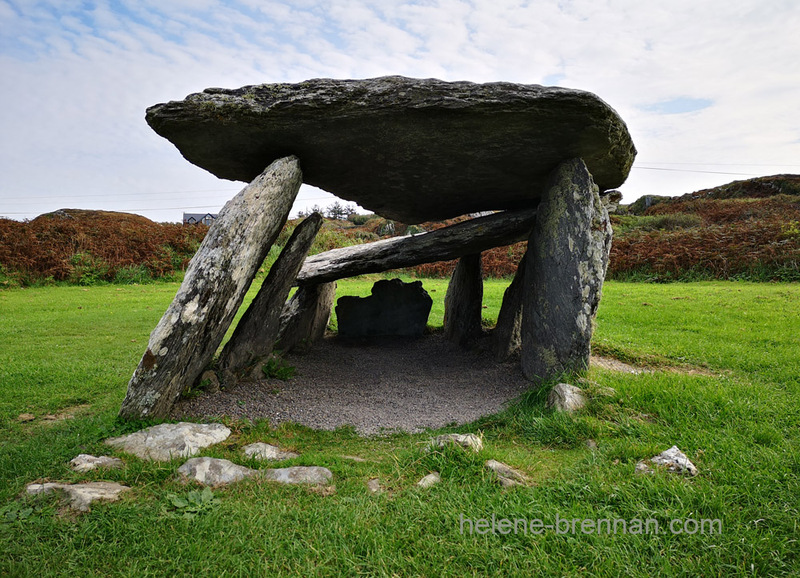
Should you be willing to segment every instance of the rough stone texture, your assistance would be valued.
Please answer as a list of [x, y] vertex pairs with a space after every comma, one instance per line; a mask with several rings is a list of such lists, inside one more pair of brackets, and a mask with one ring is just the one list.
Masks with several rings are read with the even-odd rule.
[[280, 327], [276, 347], [284, 353], [292, 351], [299, 353], [307, 352], [311, 345], [323, 337], [329, 321], [335, 297], [336, 282], [300, 286], [293, 296], [285, 305], [280, 316]]
[[262, 470], [259, 475], [267, 480], [273, 481], [286, 484], [296, 484], [327, 485], [331, 480], [333, 476], [332, 472], [328, 469], [324, 467], [314, 466], [293, 466], [295, 467]]
[[571, 413], [582, 409], [586, 403], [586, 399], [581, 389], [569, 384], [560, 383], [553, 387], [548, 396], [545, 406], [549, 409]]
[[364, 244], [330, 250], [307, 258], [298, 277], [298, 283], [303, 284], [333, 281], [341, 278], [384, 271], [462, 257], [495, 247], [507, 245], [527, 239], [534, 224], [537, 212], [535, 208], [519, 211], [508, 211], [486, 215], [426, 233], [386, 239]]
[[314, 213], [296, 227], [277, 260], [271, 267], [256, 296], [240, 320], [231, 338], [226, 344], [219, 358], [219, 367], [240, 374], [255, 363], [270, 355], [278, 335], [280, 316], [290, 290], [295, 281], [305, 258], [323, 222], [322, 215]]
[[524, 297], [524, 286], [525, 272], [527, 265], [527, 253], [520, 262], [518, 268], [512, 281], [505, 291], [497, 322], [492, 334], [494, 354], [497, 361], [505, 361], [520, 350], [522, 345], [521, 329], [522, 321], [522, 308]]
[[592, 93], [570, 89], [498, 82], [484, 84], [390, 77], [363, 80], [316, 79], [296, 84], [268, 84], [232, 89], [209, 88], [182, 101], [156, 105], [147, 109], [147, 122], [159, 134], [174, 143], [186, 159], [222, 178], [249, 181], [273, 160], [292, 153], [302, 159], [305, 181], [385, 216], [409, 224], [486, 210], [513, 209], [535, 206], [550, 171], [564, 158], [583, 157], [602, 190], [617, 187], [626, 179], [636, 152], [625, 124], [611, 107]]
[[670, 471], [676, 473], [684, 473], [692, 476], [697, 475], [698, 471], [696, 467], [688, 458], [677, 446], [673, 446], [650, 460], [654, 464], [665, 467]]
[[427, 292], [423, 289], [421, 281], [406, 283], [399, 279], [378, 280], [373, 286], [369, 297], [342, 296], [337, 302], [336, 311], [339, 337], [402, 336], [413, 337], [422, 335], [425, 331], [433, 301]]
[[178, 468], [178, 472], [184, 479], [193, 480], [207, 486], [215, 486], [233, 483], [258, 474], [258, 471], [235, 464], [228, 460], [208, 457], [199, 457], [190, 459]]
[[146, 460], [165, 461], [180, 457], [188, 457], [197, 453], [201, 449], [222, 442], [230, 436], [231, 430], [220, 424], [202, 424], [182, 422], [175, 424], [164, 423], [127, 435], [108, 439], [105, 443]]
[[599, 197], [597, 188], [582, 159], [572, 159], [561, 164], [554, 172], [538, 213], [528, 245], [528, 264], [525, 275], [525, 299], [523, 305], [522, 342], [522, 367], [526, 377], [533, 381], [551, 378], [563, 372], [582, 372], [588, 370], [594, 321], [608, 262], [612, 233], [608, 214]]
[[258, 269], [285, 223], [302, 181], [302, 175], [296, 158], [290, 157], [276, 160], [224, 206], [189, 265], [182, 284], [172, 303], [152, 333], [145, 353], [129, 384], [119, 415], [126, 418], [165, 418], [182, 390], [194, 384], [213, 357], [237, 311]]
[[215, 372], [211, 370], [207, 370], [202, 373], [199, 379], [199, 382], [201, 385], [205, 384], [204, 391], [209, 394], [219, 393], [220, 389], [220, 381], [218, 377]]
[[510, 487], [518, 485], [527, 485], [530, 481], [528, 477], [522, 472], [514, 468], [496, 460], [491, 459], [485, 462], [485, 467], [494, 472], [497, 476], [498, 480], [503, 487]]
[[378, 478], [372, 478], [367, 481], [367, 487], [371, 494], [378, 494], [383, 492], [383, 489]]
[[483, 448], [483, 443], [480, 437], [474, 434], [461, 434], [453, 433], [451, 434], [446, 434], [435, 437], [430, 443], [428, 447], [431, 449], [436, 448], [443, 448], [449, 445], [456, 445], [466, 449], [470, 449], [476, 453], [480, 452]]
[[439, 472], [434, 472], [427, 475], [418, 481], [416, 485], [419, 487], [424, 489], [429, 488], [438, 483], [441, 482], [441, 478]]
[[281, 450], [279, 447], [266, 443], [258, 442], [247, 445], [242, 448], [243, 452], [246, 456], [260, 460], [284, 460], [299, 457], [299, 454], [293, 452]]
[[131, 488], [114, 482], [98, 481], [79, 484], [47, 483], [31, 483], [26, 488], [26, 492], [30, 495], [48, 494], [57, 491], [63, 491], [66, 495], [72, 509], [82, 512], [89, 511], [92, 501], [115, 501], [119, 498], [119, 494]]
[[81, 473], [93, 470], [97, 468], [107, 468], [114, 469], [122, 467], [125, 464], [118, 458], [103, 456], [97, 457], [86, 454], [80, 454], [71, 460], [70, 464], [73, 470]]
[[445, 298], [444, 327], [444, 334], [446, 339], [463, 346], [480, 336], [482, 332], [482, 311], [483, 285], [480, 253], [462, 257], [457, 264], [450, 281]]

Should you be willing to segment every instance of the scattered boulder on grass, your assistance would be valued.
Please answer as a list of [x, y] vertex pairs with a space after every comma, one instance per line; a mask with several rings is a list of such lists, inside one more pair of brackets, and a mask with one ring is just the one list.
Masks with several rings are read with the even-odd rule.
[[180, 457], [189, 457], [196, 454], [201, 449], [222, 442], [230, 436], [231, 430], [221, 424], [202, 424], [182, 422], [175, 424], [164, 423], [127, 435], [108, 439], [105, 443], [145, 460], [166, 461]]
[[332, 472], [328, 469], [324, 467], [314, 466], [296, 466], [287, 468], [269, 469], [260, 471], [260, 476], [264, 479], [285, 484], [296, 484], [325, 485], [329, 484], [333, 476]]
[[[670, 472], [694, 476], [698, 474], [698, 469], [678, 447], [674, 445], [672, 447], [649, 460], [654, 464], [665, 468]], [[636, 466], [636, 473], [651, 473], [653, 469], [644, 461], [639, 461]]]
[[245, 456], [260, 460], [284, 460], [298, 457], [300, 455], [293, 452], [281, 450], [279, 447], [266, 443], [258, 442], [247, 445], [242, 448]]
[[85, 512], [90, 510], [91, 503], [95, 501], [116, 501], [120, 493], [131, 488], [114, 482], [99, 481], [79, 484], [51, 483], [32, 483], [27, 485], [26, 494], [33, 495], [49, 494], [55, 491], [63, 491], [67, 498], [69, 507], [76, 511]]
[[184, 479], [196, 481], [207, 486], [213, 486], [229, 484], [256, 475], [259, 471], [234, 464], [228, 460], [215, 458], [203, 457], [189, 459], [177, 471]]
[[510, 487], [518, 485], [528, 485], [531, 481], [524, 473], [508, 465], [493, 459], [485, 462], [485, 467], [495, 473], [500, 483], [503, 487]]
[[372, 494], [382, 493], [383, 489], [378, 478], [370, 478], [367, 483], [367, 487]]
[[416, 485], [421, 488], [425, 489], [429, 488], [438, 483], [441, 482], [441, 478], [439, 472], [433, 472], [423, 477], [418, 481]]
[[477, 453], [481, 451], [483, 447], [483, 443], [480, 437], [472, 433], [464, 434], [451, 433], [435, 437], [429, 444], [428, 449], [443, 448], [448, 445], [456, 445], [466, 449], [470, 449]]
[[80, 454], [71, 460], [70, 464], [73, 470], [83, 473], [98, 468], [119, 468], [123, 466], [123, 462], [118, 458], [103, 456], [97, 457], [86, 454]]
[[581, 409], [585, 406], [586, 400], [581, 389], [571, 385], [563, 383], [558, 383], [549, 393], [546, 403], [546, 408], [571, 413]]

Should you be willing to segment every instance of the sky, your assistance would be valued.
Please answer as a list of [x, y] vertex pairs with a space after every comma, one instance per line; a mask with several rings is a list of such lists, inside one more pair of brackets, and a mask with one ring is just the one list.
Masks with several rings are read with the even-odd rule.
[[[678, 195], [750, 177], [800, 171], [800, 4], [795, 0], [253, 0], [0, 0], [0, 216], [25, 220], [63, 207], [133, 212], [161, 222], [180, 222], [183, 212], [217, 212], [245, 183], [222, 180], [185, 161], [175, 147], [149, 129], [144, 119], [145, 108], [212, 87], [234, 88], [253, 84], [302, 81], [313, 78], [367, 78], [389, 75], [481, 82], [502, 81], [572, 88], [594, 92], [614, 108], [626, 122], [639, 152], [629, 177], [621, 189], [626, 204], [645, 194]], [[292, 212], [330, 204], [335, 198], [324, 191], [303, 184]]]

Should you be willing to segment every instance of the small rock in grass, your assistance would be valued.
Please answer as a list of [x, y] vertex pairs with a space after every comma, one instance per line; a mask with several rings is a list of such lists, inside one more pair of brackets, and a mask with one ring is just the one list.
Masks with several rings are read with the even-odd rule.
[[260, 442], [256, 442], [243, 447], [243, 451], [246, 456], [260, 460], [284, 460], [298, 457], [300, 455], [293, 452], [281, 450], [279, 447], [273, 445]]
[[28, 413], [23, 413], [18, 416], [18, 421], [23, 423], [32, 421], [36, 419], [34, 414]]
[[644, 461], [639, 461], [635, 466], [635, 474], [653, 474], [652, 468]]
[[417, 486], [424, 489], [429, 488], [438, 483], [441, 482], [441, 478], [439, 472], [434, 472], [427, 475], [417, 482]]
[[357, 456], [345, 455], [339, 455], [340, 458], [349, 460], [361, 463], [363, 463], [367, 462], [367, 460], [363, 458]]
[[585, 442], [586, 447], [592, 450], [598, 449], [598, 445], [596, 441], [592, 439], [586, 439]]
[[510, 487], [518, 485], [527, 485], [530, 481], [528, 477], [525, 474], [518, 470], [494, 459], [486, 461], [485, 467], [494, 472], [497, 476], [499, 481], [503, 487]]
[[119, 468], [123, 466], [122, 459], [106, 456], [95, 457], [87, 454], [81, 454], [71, 460], [70, 464], [73, 470], [83, 473], [98, 468]]
[[207, 486], [215, 486], [233, 483], [254, 475], [258, 473], [258, 471], [235, 464], [228, 460], [215, 458], [203, 457], [191, 458], [178, 469], [178, 473], [184, 478], [193, 480]]
[[472, 433], [464, 434], [451, 433], [435, 437], [430, 443], [428, 447], [429, 449], [442, 448], [450, 444], [457, 445], [465, 449], [470, 449], [477, 453], [480, 452], [483, 447], [483, 443], [480, 437]]
[[697, 475], [698, 471], [696, 467], [678, 447], [673, 445], [672, 447], [651, 459], [654, 464], [666, 467], [669, 471], [677, 473], [684, 473], [692, 476]]
[[558, 383], [549, 393], [546, 403], [546, 408], [571, 413], [581, 409], [585, 406], [586, 400], [581, 389], [571, 385], [563, 383]]
[[107, 501], [116, 501], [120, 493], [131, 488], [117, 483], [100, 481], [78, 484], [46, 483], [31, 483], [26, 488], [26, 492], [30, 495], [48, 494], [58, 490], [65, 492], [71, 509], [83, 512], [89, 511], [91, 503], [98, 500]]
[[158, 425], [124, 436], [107, 439], [105, 443], [145, 460], [168, 461], [174, 458], [193, 456], [201, 449], [223, 441], [230, 436], [231, 430], [221, 424], [202, 424], [182, 422], [175, 424], [166, 423]]
[[209, 394], [215, 394], [220, 392], [220, 381], [215, 372], [211, 370], [206, 370], [201, 376], [199, 381], [205, 392]]
[[381, 486], [378, 478], [372, 478], [367, 482], [367, 486], [370, 492], [374, 494], [381, 493], [383, 490]]
[[333, 476], [332, 472], [328, 469], [324, 467], [314, 466], [294, 466], [294, 467], [263, 470], [259, 472], [261, 477], [268, 480], [286, 484], [300, 484], [323, 485], [329, 484]]

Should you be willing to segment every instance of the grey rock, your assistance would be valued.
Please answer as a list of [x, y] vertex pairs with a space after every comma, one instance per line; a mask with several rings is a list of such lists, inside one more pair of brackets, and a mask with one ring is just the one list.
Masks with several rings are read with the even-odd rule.
[[434, 472], [425, 476], [417, 482], [417, 486], [421, 488], [426, 489], [432, 487], [432, 486], [441, 482], [441, 478], [439, 472]]
[[482, 311], [483, 285], [480, 253], [461, 257], [452, 275], [445, 297], [445, 307], [443, 324], [445, 338], [461, 346], [466, 346], [482, 335]]
[[654, 473], [651, 467], [644, 461], [638, 461], [635, 466], [635, 474], [639, 475], [648, 474], [652, 474]]
[[72, 469], [78, 472], [85, 472], [93, 470], [97, 468], [108, 468], [113, 469], [122, 467], [124, 465], [122, 459], [106, 456], [95, 457], [87, 454], [79, 454], [77, 457], [73, 458], [70, 462]]
[[485, 462], [485, 467], [494, 472], [497, 476], [498, 480], [503, 487], [510, 487], [518, 485], [528, 485], [531, 481], [524, 473], [504, 463], [492, 459]]
[[599, 447], [596, 441], [592, 439], [587, 439], [586, 441], [585, 439], [585, 444], [588, 449], [595, 450]]
[[296, 484], [325, 485], [329, 484], [332, 479], [333, 475], [331, 471], [325, 467], [313, 466], [293, 466], [295, 467], [261, 470], [260, 475], [263, 479], [285, 484]]
[[301, 353], [306, 353], [315, 342], [324, 337], [327, 326], [329, 322], [335, 297], [336, 282], [319, 283], [300, 286], [290, 300], [284, 305], [280, 317], [280, 327], [276, 347], [284, 353], [292, 352]]
[[655, 464], [667, 468], [670, 472], [686, 474], [693, 476], [697, 475], [698, 471], [696, 467], [688, 458], [677, 446], [673, 446], [657, 456], [653, 457], [650, 461]]
[[322, 216], [317, 213], [313, 213], [296, 227], [262, 284], [256, 296], [243, 315], [219, 357], [219, 366], [234, 372], [242, 373], [255, 362], [262, 361], [271, 354], [280, 329], [280, 314], [307, 254], [323, 222]]
[[520, 351], [522, 344], [521, 330], [522, 320], [522, 309], [524, 298], [524, 288], [525, 272], [527, 265], [528, 255], [526, 254], [519, 264], [513, 280], [505, 290], [496, 325], [492, 334], [494, 355], [496, 360], [501, 362], [508, 360], [511, 356]]
[[146, 350], [128, 385], [128, 390], [120, 411], [120, 416], [129, 419], [166, 417], [182, 391], [193, 385], [212, 360], [239, 308], [258, 270], [285, 223], [302, 181], [302, 176], [297, 158], [287, 157], [275, 161], [265, 169], [258, 170], [253, 181], [225, 205], [209, 230], [189, 265], [178, 293], [152, 333]]
[[614, 110], [592, 93], [577, 90], [500, 82], [481, 84], [393, 76], [362, 80], [315, 79], [295, 84], [268, 84], [232, 89], [211, 88], [180, 101], [152, 106], [147, 110], [146, 121], [157, 133], [171, 141], [187, 160], [224, 179], [250, 181], [275, 159], [291, 153], [302, 159], [305, 181], [384, 216], [410, 224], [488, 210], [515, 209], [535, 206], [549, 172], [564, 158], [583, 157], [602, 190], [617, 187], [625, 180], [636, 152], [626, 126]]
[[397, 336], [416, 337], [424, 334], [433, 301], [427, 292], [423, 289], [421, 281], [405, 283], [400, 279], [378, 280], [374, 284], [369, 297], [344, 296], [338, 299], [336, 308], [338, 332], [341, 337]]
[[281, 450], [279, 447], [266, 443], [258, 442], [247, 445], [242, 448], [245, 456], [261, 460], [284, 460], [299, 457], [299, 454], [293, 452]]
[[57, 491], [62, 491], [67, 497], [70, 507], [75, 510], [83, 512], [89, 511], [93, 501], [116, 501], [122, 492], [131, 488], [114, 482], [99, 481], [79, 484], [47, 483], [36, 483], [28, 484], [25, 491], [30, 495], [48, 494]]
[[525, 377], [533, 381], [545, 380], [566, 372], [582, 373], [589, 369], [590, 343], [608, 262], [612, 232], [609, 217], [599, 198], [597, 187], [581, 159], [563, 162], [555, 172], [537, 214], [537, 218], [528, 245], [529, 260], [525, 275], [525, 296], [522, 315], [522, 341], [521, 362]]
[[220, 392], [221, 386], [220, 381], [215, 371], [207, 370], [200, 375], [199, 382], [201, 385], [205, 384], [204, 391], [209, 394], [215, 394]]
[[548, 396], [546, 403], [546, 408], [571, 413], [582, 409], [586, 403], [586, 399], [583, 394], [581, 389], [569, 384], [560, 383], [553, 387]]
[[451, 433], [438, 436], [431, 440], [428, 449], [443, 448], [449, 445], [456, 445], [465, 449], [469, 449], [477, 453], [483, 449], [483, 443], [480, 437], [472, 433], [466, 434]]
[[378, 478], [372, 478], [367, 482], [367, 486], [370, 492], [374, 494], [382, 493], [383, 489]]
[[127, 435], [108, 439], [105, 443], [146, 460], [165, 461], [180, 457], [188, 457], [194, 455], [201, 449], [223, 441], [231, 434], [230, 429], [220, 424], [201, 424], [181, 422], [176, 424], [161, 424]]
[[207, 486], [215, 486], [229, 484], [256, 475], [258, 471], [235, 464], [228, 460], [208, 457], [199, 457], [190, 459], [178, 468], [178, 472], [183, 478], [196, 481]]

